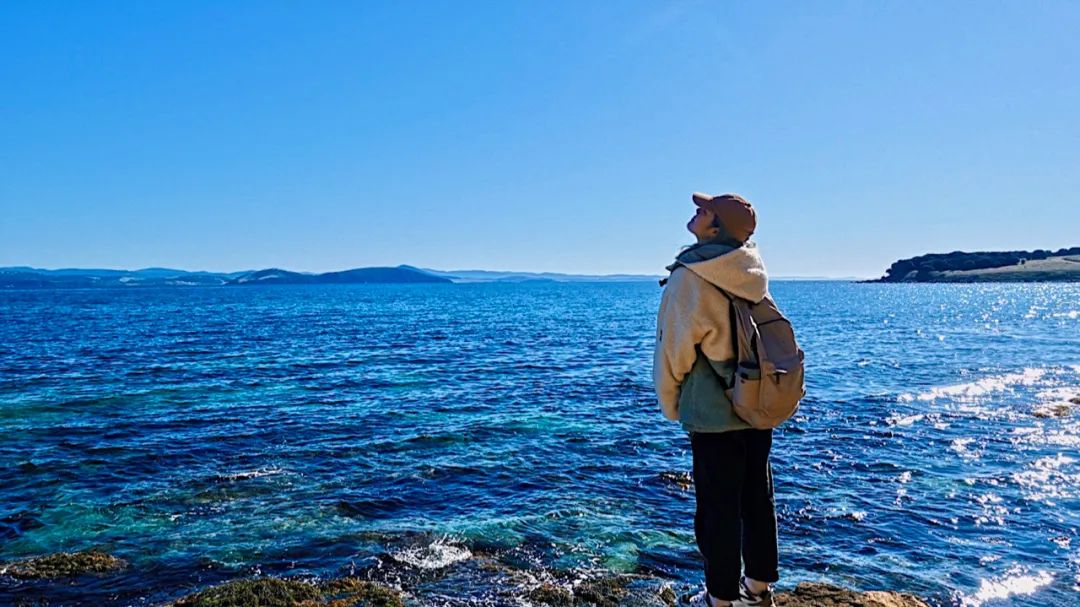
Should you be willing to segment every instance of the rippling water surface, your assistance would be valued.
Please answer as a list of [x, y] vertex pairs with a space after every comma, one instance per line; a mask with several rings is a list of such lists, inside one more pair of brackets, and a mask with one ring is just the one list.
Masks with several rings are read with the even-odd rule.
[[[651, 387], [651, 352], [660, 289], [653, 283], [597, 284], [488, 284], [0, 291], [0, 560], [100, 546], [132, 563], [123, 573], [69, 584], [18, 581], [0, 576], [0, 603], [22, 596], [47, 597], [54, 604], [152, 604], [225, 579], [256, 573], [341, 575], [384, 555], [412, 568], [436, 570], [469, 560], [478, 546], [519, 551], [525, 561], [549, 567], [648, 572], [687, 586], [701, 582], [693, 534], [693, 495], [685, 483], [690, 465], [689, 441], [676, 425], [661, 418]], [[775, 434], [774, 453], [783, 588], [804, 580], [913, 592], [941, 605], [1077, 605], [1080, 586], [1080, 418], [1080, 386], [1080, 285], [886, 285], [779, 281], [770, 290], [795, 324], [808, 359], [808, 396], [798, 416]], [[482, 582], [441, 582], [436, 603], [484, 596]]]

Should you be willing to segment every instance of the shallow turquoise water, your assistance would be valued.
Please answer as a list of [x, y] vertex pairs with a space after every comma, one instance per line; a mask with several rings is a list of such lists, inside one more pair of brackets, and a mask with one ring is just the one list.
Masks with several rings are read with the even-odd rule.
[[[547, 566], [650, 572], [687, 585], [701, 581], [692, 525], [693, 494], [671, 480], [690, 470], [689, 442], [676, 425], [662, 420], [651, 390], [650, 365], [659, 288], [654, 283], [385, 285], [0, 292], [0, 560], [100, 545], [133, 564], [125, 573], [70, 585], [20, 582], [0, 575], [0, 603], [24, 596], [52, 598], [52, 604], [149, 604], [216, 581], [254, 572], [341, 574], [388, 552], [403, 563], [435, 568], [470, 557], [466, 545], [512, 546]], [[770, 289], [795, 324], [808, 361], [808, 396], [797, 418], [776, 433], [773, 456], [780, 528], [782, 588], [806, 580], [913, 592], [942, 605], [1075, 605], [1080, 586], [1080, 406], [1068, 401], [1080, 394], [1080, 285], [890, 285], [780, 281]], [[481, 590], [469, 584], [443, 591], [466, 598]]]

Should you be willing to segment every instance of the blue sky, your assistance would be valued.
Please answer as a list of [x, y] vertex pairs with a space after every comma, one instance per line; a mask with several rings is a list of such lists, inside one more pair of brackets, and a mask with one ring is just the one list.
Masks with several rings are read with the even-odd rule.
[[404, 263], [441, 269], [473, 268], [594, 273], [658, 273], [690, 236], [685, 230], [692, 190], [741, 192], [755, 204], [759, 218], [757, 241], [772, 275], [877, 276], [895, 259], [931, 252], [1080, 246], [1080, 2], [577, 2], [126, 3], [14, 2], [0, 6], [0, 265], [238, 270], [276, 266], [308, 272]]

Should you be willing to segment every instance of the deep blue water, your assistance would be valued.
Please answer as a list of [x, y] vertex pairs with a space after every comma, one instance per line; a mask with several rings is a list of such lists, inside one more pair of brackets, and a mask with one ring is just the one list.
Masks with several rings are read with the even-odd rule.
[[[6, 291], [0, 300], [0, 561], [98, 545], [132, 563], [125, 572], [75, 583], [29, 583], [0, 576], [0, 605], [22, 596], [49, 597], [53, 604], [152, 604], [223, 579], [259, 572], [337, 575], [388, 551], [401, 563], [436, 569], [467, 560], [476, 545], [512, 547], [545, 566], [655, 572], [686, 588], [702, 580], [693, 535], [693, 493], [670, 479], [690, 471], [689, 441], [676, 424], [664, 421], [653, 398], [650, 369], [659, 287], [654, 283], [594, 284], [487, 284]], [[799, 415], [776, 433], [773, 452], [781, 546], [781, 590], [804, 580], [913, 592], [941, 605], [1076, 605], [1080, 582], [1080, 406], [1068, 401], [1080, 395], [1080, 285], [892, 285], [779, 281], [770, 290], [794, 324], [807, 357], [808, 393]], [[474, 581], [418, 603], [449, 603], [448, 595], [483, 600], [483, 584]]]

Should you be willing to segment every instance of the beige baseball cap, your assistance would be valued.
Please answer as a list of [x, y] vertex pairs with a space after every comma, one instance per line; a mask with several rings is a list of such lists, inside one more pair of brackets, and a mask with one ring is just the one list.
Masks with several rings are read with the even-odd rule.
[[756, 229], [756, 213], [752, 205], [745, 199], [739, 195], [730, 193], [717, 195], [712, 195], [699, 192], [694, 192], [692, 196], [693, 203], [712, 212], [717, 216], [731, 236], [743, 242], [749, 239]]

